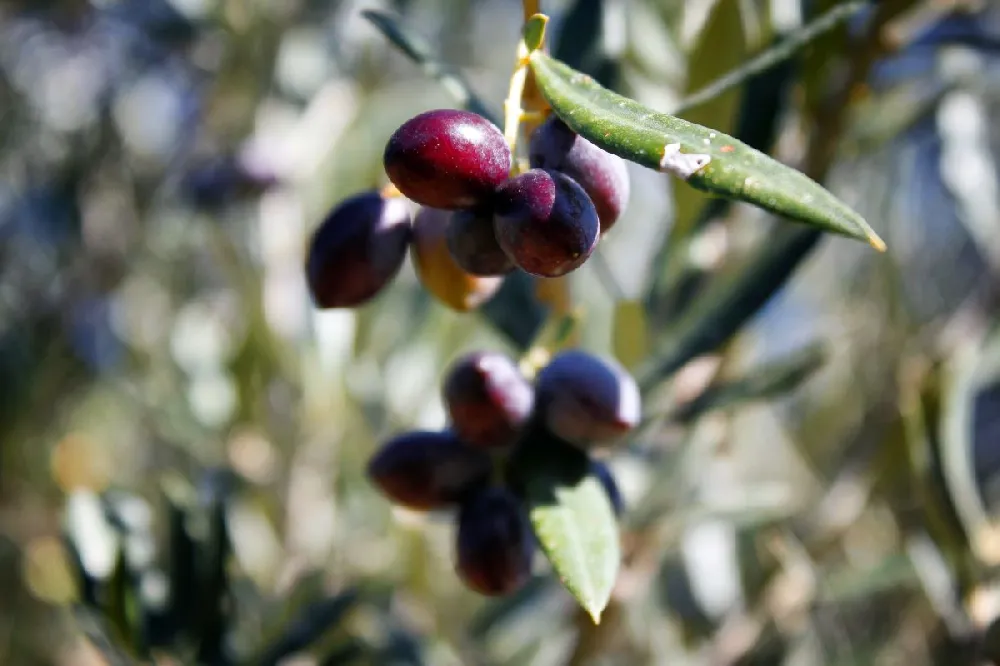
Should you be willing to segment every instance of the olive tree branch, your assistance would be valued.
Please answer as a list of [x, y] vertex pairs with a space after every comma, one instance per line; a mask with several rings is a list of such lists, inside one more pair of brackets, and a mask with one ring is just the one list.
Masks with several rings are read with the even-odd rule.
[[740, 85], [751, 77], [764, 71], [786, 59], [820, 36], [833, 29], [851, 17], [868, 4], [866, 0], [855, 0], [837, 5], [796, 31], [781, 42], [763, 51], [742, 66], [722, 76], [682, 99], [672, 113], [678, 115], [718, 97], [732, 88]]

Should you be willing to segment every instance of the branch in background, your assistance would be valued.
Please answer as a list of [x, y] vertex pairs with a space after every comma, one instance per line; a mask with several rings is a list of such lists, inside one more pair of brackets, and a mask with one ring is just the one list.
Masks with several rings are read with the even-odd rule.
[[853, 16], [868, 4], [865, 0], [857, 0], [837, 5], [798, 30], [782, 42], [762, 52], [741, 67], [723, 76], [683, 99], [671, 114], [680, 115], [692, 108], [710, 101], [734, 87], [741, 85], [749, 78], [766, 70], [780, 62], [791, 57], [798, 51], [820, 36], [833, 29]]
[[372, 23], [382, 34], [423, 70], [425, 75], [435, 80], [463, 107], [488, 119], [496, 125], [501, 126], [500, 122], [473, 90], [471, 86], [459, 70], [443, 62], [436, 56], [428, 43], [419, 36], [403, 27], [402, 22], [389, 14], [374, 10], [364, 10], [361, 15]]

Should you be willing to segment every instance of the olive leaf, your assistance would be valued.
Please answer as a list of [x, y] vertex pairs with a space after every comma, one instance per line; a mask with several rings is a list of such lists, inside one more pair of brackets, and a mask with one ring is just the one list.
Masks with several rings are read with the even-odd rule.
[[392, 43], [423, 70], [426, 75], [435, 80], [463, 107], [488, 119], [499, 126], [499, 121], [475, 92], [459, 70], [442, 61], [435, 55], [431, 46], [420, 36], [403, 26], [400, 19], [382, 11], [374, 10], [364, 10], [360, 14], [370, 22]]
[[596, 624], [608, 603], [618, 572], [621, 558], [618, 531], [612, 504], [599, 478], [592, 473], [586, 453], [548, 436], [530, 444], [529, 451], [516, 462], [516, 474], [535, 535], [561, 582], [593, 619]]
[[712, 386], [692, 400], [679, 406], [673, 413], [672, 418], [680, 423], [689, 423], [706, 412], [722, 409], [730, 406], [779, 396], [791, 392], [807, 379], [822, 366], [826, 359], [826, 348], [820, 343], [814, 343], [774, 362], [765, 364], [752, 370], [745, 376]]
[[783, 164], [733, 137], [664, 113], [657, 112], [601, 86], [590, 77], [556, 60], [540, 49], [530, 54], [530, 63], [540, 90], [556, 114], [576, 132], [607, 151], [646, 167], [671, 173], [693, 187], [725, 198], [748, 202], [778, 215], [838, 234], [866, 241], [882, 252], [885, 244], [861, 216], [827, 190], [804, 174]]
[[697, 302], [663, 336], [664, 341], [645, 367], [638, 372], [644, 390], [670, 375], [693, 358], [713, 351], [728, 340], [780, 290], [798, 266], [811, 252], [822, 236], [815, 228], [783, 227], [776, 230], [767, 240], [764, 245], [740, 270], [716, 280], [708, 286]]
[[321, 599], [305, 605], [289, 623], [282, 633], [265, 650], [257, 662], [263, 666], [278, 664], [286, 657], [301, 651], [313, 644], [326, 632], [337, 626], [361, 598], [360, 591], [353, 587], [341, 592]]

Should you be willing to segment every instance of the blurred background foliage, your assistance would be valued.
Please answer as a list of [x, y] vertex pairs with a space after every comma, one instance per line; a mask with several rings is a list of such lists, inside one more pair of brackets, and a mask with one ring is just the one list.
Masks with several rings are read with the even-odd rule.
[[[537, 579], [512, 599], [488, 602], [461, 587], [451, 570], [451, 531], [446, 517], [396, 511], [364, 481], [363, 467], [379, 442], [399, 430], [444, 425], [438, 382], [449, 360], [476, 347], [516, 352], [569, 306], [526, 278], [511, 281], [482, 316], [454, 314], [427, 296], [409, 265], [386, 293], [360, 310], [316, 312], [308, 299], [302, 272], [304, 243], [327, 209], [351, 193], [382, 185], [381, 151], [390, 132], [420, 110], [459, 104], [467, 84], [498, 118], [523, 15], [516, 0], [4, 0], [0, 13], [0, 664], [78, 665], [155, 663], [975, 665], [999, 653], [1000, 555], [1000, 337], [996, 330], [1000, 235], [1000, 9], [986, 0], [887, 0], [871, 4], [778, 64], [684, 111], [684, 117], [736, 136], [821, 180], [865, 215], [890, 246], [885, 256], [849, 240], [789, 233], [789, 225], [747, 205], [726, 205], [633, 164], [630, 208], [592, 260], [566, 280], [577, 315], [574, 342], [637, 367], [659, 363], [687, 321], [700, 325], [728, 283], [746, 286], [706, 331], [711, 341], [646, 386], [647, 423], [611, 463], [629, 508], [622, 520], [624, 568], [603, 623], [595, 628], [539, 563]], [[649, 106], [666, 111], [836, 4], [827, 0], [548, 0], [555, 55]], [[377, 9], [422, 46], [414, 63], [361, 13]], [[780, 265], [753, 262], [770, 247], [783, 247]]]

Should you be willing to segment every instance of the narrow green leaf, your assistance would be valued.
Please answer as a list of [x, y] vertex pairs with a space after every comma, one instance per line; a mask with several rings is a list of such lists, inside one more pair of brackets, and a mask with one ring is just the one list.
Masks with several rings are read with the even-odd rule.
[[608, 52], [608, 40], [607, 30], [611, 27], [604, 21], [606, 0], [576, 0], [562, 15], [558, 37], [552, 49], [555, 58], [589, 75], [606, 87], [613, 87], [619, 76], [620, 64], [616, 55]]
[[612, 505], [599, 479], [591, 473], [586, 454], [566, 444], [547, 438], [530, 444], [531, 451], [517, 462], [517, 473], [534, 531], [544, 552], [552, 564], [560, 580], [597, 624], [609, 600], [618, 572], [621, 558], [618, 532]]
[[651, 109], [602, 87], [589, 77], [567, 66], [541, 51], [534, 51], [530, 60], [539, 88], [557, 115], [575, 131], [607, 151], [646, 167], [671, 173], [695, 188], [726, 198], [750, 203], [781, 216], [838, 234], [866, 241], [880, 251], [885, 249], [884, 243], [861, 216], [808, 176], [725, 134]]
[[775, 362], [766, 364], [749, 372], [746, 376], [712, 386], [691, 401], [680, 406], [673, 414], [673, 419], [683, 423], [690, 422], [700, 415], [712, 410], [722, 409], [733, 405], [770, 398], [792, 391], [815, 372], [826, 360], [825, 347], [817, 342]]
[[125, 652], [120, 641], [116, 640], [107, 618], [94, 608], [82, 604], [74, 607], [72, 616], [75, 621], [76, 628], [87, 638], [91, 646], [99, 653], [108, 666], [133, 666], [137, 662]]
[[557, 583], [549, 576], [534, 576], [524, 586], [509, 596], [497, 599], [494, 603], [486, 605], [470, 620], [468, 627], [469, 636], [482, 643], [488, 642], [492, 632], [503, 633], [509, 623], [513, 623], [521, 614], [536, 611], [544, 605], [545, 598], [557, 590]]
[[266, 666], [278, 664], [286, 657], [309, 647], [324, 634], [337, 626], [360, 599], [359, 591], [352, 588], [342, 592], [322, 599], [306, 605], [286, 627], [280, 636], [266, 649], [256, 663]]
[[458, 69], [443, 62], [436, 56], [432, 47], [426, 40], [403, 26], [399, 18], [377, 10], [364, 10], [361, 15], [372, 23], [392, 43], [423, 70], [428, 77], [435, 80], [463, 107], [488, 119], [498, 126], [502, 126], [501, 122], [493, 115]]
[[515, 271], [507, 276], [496, 295], [476, 311], [497, 330], [503, 334], [518, 350], [527, 350], [546, 321], [548, 310], [534, 297], [535, 283], [536, 279], [522, 271]]
[[822, 235], [815, 228], [781, 227], [772, 234], [755, 256], [751, 257], [743, 268], [713, 282], [706, 291], [673, 327], [664, 334], [665, 340], [654, 357], [639, 374], [644, 389], [667, 377], [693, 358], [715, 350], [740, 329], [785, 283], [804, 258], [808, 256]]
[[[746, 60], [747, 52], [738, 0], [719, 0], [711, 11], [688, 58], [687, 91], [697, 90], [738, 67]], [[732, 134], [743, 91], [738, 88], [732, 88], [693, 108], [685, 117], [690, 122]], [[694, 188], [675, 188], [673, 193], [674, 205], [674, 218], [669, 234], [671, 244], [680, 250], [680, 240], [689, 236], [701, 211], [709, 200], [706, 193]], [[665, 267], [676, 266], [676, 261]]]
[[[656, 269], [646, 300], [650, 320], [655, 325], [671, 321], [692, 303], [708, 280], [709, 269], [693, 261], [690, 246], [711, 223], [726, 218], [733, 202], [727, 199], [712, 198], [701, 210], [685, 236], [673, 230], [679, 223], [675, 212], [674, 224], [654, 260]], [[744, 83], [733, 136], [750, 146], [769, 154], [777, 137], [781, 116], [781, 109], [785, 103], [788, 89], [795, 79], [796, 60], [784, 59], [765, 71], [751, 76]], [[716, 127], [720, 125], [684, 113], [689, 120]], [[674, 191], [675, 200], [680, 191]]]
[[726, 91], [742, 84], [752, 77], [768, 71], [780, 63], [784, 63], [806, 46], [818, 38], [825, 35], [852, 17], [868, 4], [865, 0], [852, 0], [835, 5], [784, 39], [758, 54], [738, 68], [730, 71], [684, 98], [675, 113], [690, 109], [714, 99]]
[[535, 14], [529, 18], [524, 27], [523, 33], [523, 37], [525, 44], [528, 49], [533, 51], [542, 47], [545, 40], [546, 28], [549, 18], [543, 14]]

